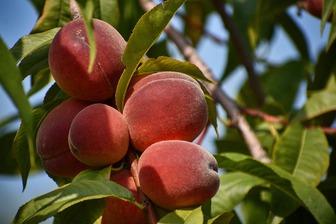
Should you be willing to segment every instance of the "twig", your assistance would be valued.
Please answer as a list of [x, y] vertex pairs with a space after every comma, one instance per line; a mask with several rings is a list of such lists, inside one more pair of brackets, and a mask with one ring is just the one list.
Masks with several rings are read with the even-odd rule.
[[[265, 113], [257, 109], [256, 109], [241, 107], [241, 111], [245, 114], [253, 117], [257, 117], [261, 119], [270, 123], [274, 123], [281, 124], [287, 126], [291, 125], [291, 123], [278, 117]], [[315, 128], [319, 127], [325, 134], [334, 135], [336, 135], [336, 128], [330, 127], [317, 126], [308, 124], [303, 125], [307, 128]]]
[[127, 153], [127, 157], [130, 165], [130, 171], [133, 177], [135, 184], [136, 185], [138, 194], [142, 205], [145, 206], [145, 212], [146, 210], [148, 220], [150, 224], [155, 224], [157, 223], [157, 219], [154, 208], [150, 200], [142, 191], [140, 185], [138, 171], [138, 161], [135, 153], [133, 149], [129, 149]]
[[255, 95], [256, 100], [259, 105], [263, 105], [265, 100], [265, 95], [261, 85], [255, 71], [253, 63], [253, 59], [250, 54], [248, 49], [236, 27], [234, 22], [231, 17], [227, 13], [225, 8], [225, 4], [223, 0], [212, 0], [214, 8], [217, 10], [223, 22], [231, 37], [230, 40], [241, 62], [244, 66], [247, 72], [249, 80], [249, 83]]
[[[211, 94], [215, 101], [221, 105], [227, 113], [233, 124], [237, 127], [241, 134], [250, 151], [251, 155], [256, 159], [265, 162], [270, 162], [270, 160], [254, 133], [245, 119], [242, 115], [238, 106], [220, 87], [218, 84], [204, 83], [204, 84], [209, 90]], [[190, 62], [196, 65], [203, 73], [207, 78], [215, 82], [217, 82], [212, 72], [208, 66], [202, 61], [196, 51], [183, 36], [170, 25], [165, 28], [165, 32], [170, 39], [175, 43], [185, 58]], [[146, 11], [148, 11], [156, 5], [150, 0], [139, 0], [140, 4], [144, 9]]]

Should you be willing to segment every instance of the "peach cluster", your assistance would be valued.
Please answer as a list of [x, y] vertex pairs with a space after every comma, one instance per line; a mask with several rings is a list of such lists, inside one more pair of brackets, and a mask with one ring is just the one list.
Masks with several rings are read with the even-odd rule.
[[[52, 175], [61, 177], [72, 178], [84, 169], [94, 169], [124, 161], [129, 149], [136, 149], [139, 155], [138, 172], [140, 186], [136, 186], [127, 164], [120, 172], [111, 172], [111, 180], [129, 189], [133, 194], [136, 200], [140, 202], [137, 192], [139, 187], [156, 205], [164, 209], [171, 210], [199, 205], [208, 200], [215, 194], [219, 186], [218, 168], [216, 160], [207, 150], [192, 142], [204, 129], [208, 121], [208, 114], [206, 101], [200, 85], [196, 80], [182, 73], [168, 71], [135, 76], [128, 87], [123, 112], [118, 111], [112, 103], [118, 81], [124, 68], [121, 59], [126, 43], [119, 33], [107, 23], [94, 19], [94, 33], [96, 38], [97, 54], [92, 73], [88, 73], [90, 50], [84, 26], [80, 19], [76, 19], [63, 27], [56, 35], [50, 47], [49, 62], [52, 75], [59, 87], [71, 97], [64, 101], [51, 110], [41, 122], [36, 139], [36, 146], [45, 170]], [[147, 223], [147, 218], [143, 210], [131, 203], [117, 198], [108, 198], [101, 223]]]

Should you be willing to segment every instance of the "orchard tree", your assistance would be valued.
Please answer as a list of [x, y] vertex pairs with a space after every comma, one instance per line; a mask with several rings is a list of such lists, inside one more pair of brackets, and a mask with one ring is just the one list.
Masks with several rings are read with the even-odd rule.
[[[140, 0], [75, 0], [30, 0], [40, 15], [30, 34], [23, 37], [9, 50], [0, 38], [0, 83], [17, 108], [18, 115], [1, 121], [2, 132], [0, 138], [1, 152], [0, 173], [16, 175], [20, 171], [24, 190], [30, 173], [43, 170], [59, 185], [57, 189], [32, 199], [21, 207], [13, 219], [13, 223], [38, 223], [53, 217], [55, 223], [222, 223], [336, 223], [335, 207], [336, 175], [335, 165], [336, 155], [336, 131], [334, 127], [336, 103], [335, 59], [336, 55], [334, 10], [336, 5], [334, 0], [225, 0], [197, 1], [175, 0], [160, 1]], [[329, 22], [331, 27], [327, 44], [317, 55], [312, 55], [306, 35], [294, 20], [304, 9], [321, 20], [321, 32]], [[298, 57], [276, 64], [270, 62], [269, 58], [259, 58], [257, 52], [264, 43], [271, 45], [279, 26], [286, 32]], [[227, 48], [227, 60], [220, 62], [225, 71], [219, 76], [214, 75], [211, 68], [200, 57], [197, 50], [200, 42], [205, 36]], [[236, 68], [243, 68], [247, 78], [236, 97], [230, 98], [222, 84], [234, 76]], [[212, 14], [218, 15], [228, 34], [228, 40], [224, 41], [207, 31], [206, 22]], [[213, 154], [202, 146], [210, 129], [218, 133]], [[40, 105], [33, 107], [29, 102], [30, 97], [40, 92], [52, 82]], [[300, 86], [305, 86], [306, 101], [301, 108], [294, 107]], [[20, 127], [14, 133], [5, 127], [18, 120], [22, 121]], [[23, 88], [22, 81], [29, 77], [31, 86], [26, 93]], [[169, 21], [178, 17], [182, 29], [177, 29]], [[296, 7], [298, 15], [288, 13], [289, 7]], [[169, 48], [173, 45], [184, 59], [176, 57], [177, 53]], [[225, 134], [216, 131], [225, 127]]]

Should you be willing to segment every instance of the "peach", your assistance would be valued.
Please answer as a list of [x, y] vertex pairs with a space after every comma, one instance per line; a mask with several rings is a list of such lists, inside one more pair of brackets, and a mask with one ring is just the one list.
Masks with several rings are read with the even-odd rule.
[[138, 90], [150, 82], [158, 80], [171, 78], [174, 79], [181, 79], [192, 82], [193, 83], [197, 85], [199, 85], [197, 81], [189, 76], [179, 72], [167, 71], [162, 71], [164, 72], [159, 72], [151, 74], [142, 74], [134, 76], [131, 81], [128, 88], [127, 93], [126, 100], [133, 92]]
[[88, 102], [75, 99], [68, 99], [57, 106], [49, 112], [42, 122], [37, 133], [36, 142], [36, 146], [44, 167], [47, 172], [53, 175], [63, 177], [73, 177], [83, 170], [90, 167], [78, 161], [71, 153], [68, 143], [68, 135], [71, 123], [73, 119], [81, 110], [90, 105], [90, 103]]
[[199, 86], [187, 80], [174, 78], [167, 78], [149, 82], [132, 93], [126, 101], [123, 113], [129, 128], [131, 143], [133, 147], [140, 151], [144, 151], [147, 147], [156, 142], [164, 140], [172, 140], [176, 139], [189, 141], [193, 141], [201, 132], [204, 128], [208, 119], [207, 106], [203, 92]]
[[69, 144], [71, 151], [76, 158], [85, 164], [92, 166], [100, 167], [118, 162], [125, 156], [129, 145], [129, 136], [127, 124], [122, 114], [112, 107], [105, 104], [95, 103], [85, 108], [76, 115], [72, 122], [69, 132]]
[[97, 53], [93, 68], [92, 73], [88, 73], [89, 60], [90, 56], [90, 49], [84, 24], [81, 19], [75, 19], [63, 27], [55, 36], [51, 44], [49, 54], [49, 64], [51, 72], [55, 80], [62, 90], [71, 96], [79, 99], [97, 102], [101, 102], [113, 96], [119, 79], [124, 69], [124, 64], [120, 61], [125, 48], [126, 43], [122, 36], [110, 25], [102, 20], [94, 19], [93, 22]]
[[140, 186], [143, 192], [157, 205], [165, 209], [172, 210], [189, 207], [197, 206], [207, 201], [213, 197], [219, 188], [218, 164], [213, 155], [197, 144], [185, 141], [177, 140], [168, 140], [156, 143], [147, 148], [140, 157], [138, 165]]
[[[147, 218], [144, 211], [135, 205], [133, 203], [116, 198], [110, 197], [112, 198], [107, 198], [106, 203], [106, 207], [103, 214], [102, 219], [102, 224], [118, 223], [119, 224], [148, 224]], [[140, 199], [139, 199], [136, 186], [132, 176], [131, 175], [130, 171], [125, 169], [116, 173], [111, 174], [111, 180], [123, 186], [131, 191], [136, 201], [140, 203]]]

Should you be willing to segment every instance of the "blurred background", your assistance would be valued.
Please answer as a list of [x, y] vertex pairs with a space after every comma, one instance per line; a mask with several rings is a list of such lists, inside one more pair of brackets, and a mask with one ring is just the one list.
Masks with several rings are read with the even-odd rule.
[[[58, 187], [44, 172], [39, 172], [30, 174], [25, 192], [23, 190], [20, 176], [12, 176], [0, 175], [0, 224], [6, 224], [10, 223], [21, 205], [35, 197], [48, 192]], [[28, 0], [0, 0], [0, 35], [9, 49], [24, 35], [28, 35], [35, 23], [38, 15], [33, 7]], [[329, 26], [327, 26], [322, 35], [320, 32], [320, 21], [303, 11], [299, 17], [297, 7], [288, 8], [290, 14], [292, 14], [306, 35], [307, 41], [312, 55], [316, 57], [326, 43], [328, 36]], [[266, 44], [258, 49], [258, 53], [271, 62], [276, 64], [298, 56], [293, 46], [283, 31], [278, 29], [271, 44]], [[226, 59], [226, 54], [227, 48], [225, 44], [214, 43], [210, 38], [204, 38], [199, 45], [197, 49], [201, 57], [218, 77], [223, 73], [222, 61]], [[246, 78], [244, 69], [239, 67], [231, 77], [223, 83], [223, 87], [228, 94], [234, 98]], [[4, 119], [17, 113], [16, 109], [0, 85], [0, 122]], [[217, 15], [213, 15], [207, 22], [208, 32], [226, 41], [228, 35]], [[210, 151], [215, 152], [214, 141], [216, 137], [214, 130], [210, 130], [202, 144]], [[47, 89], [31, 97], [30, 101], [32, 105], [38, 105], [42, 100]], [[297, 107], [303, 106], [305, 99], [305, 89], [303, 85], [301, 91], [296, 101]], [[0, 134], [9, 129], [17, 129], [20, 123], [17, 123], [5, 130], [0, 130]], [[219, 131], [221, 137], [226, 130], [219, 123]], [[225, 112], [218, 108], [221, 117], [225, 117]], [[179, 26], [178, 20], [174, 20], [174, 25]], [[27, 85], [30, 80], [25, 80], [23, 84]], [[45, 222], [50, 224], [50, 220]], [[173, 44], [171, 49], [174, 50]]]

